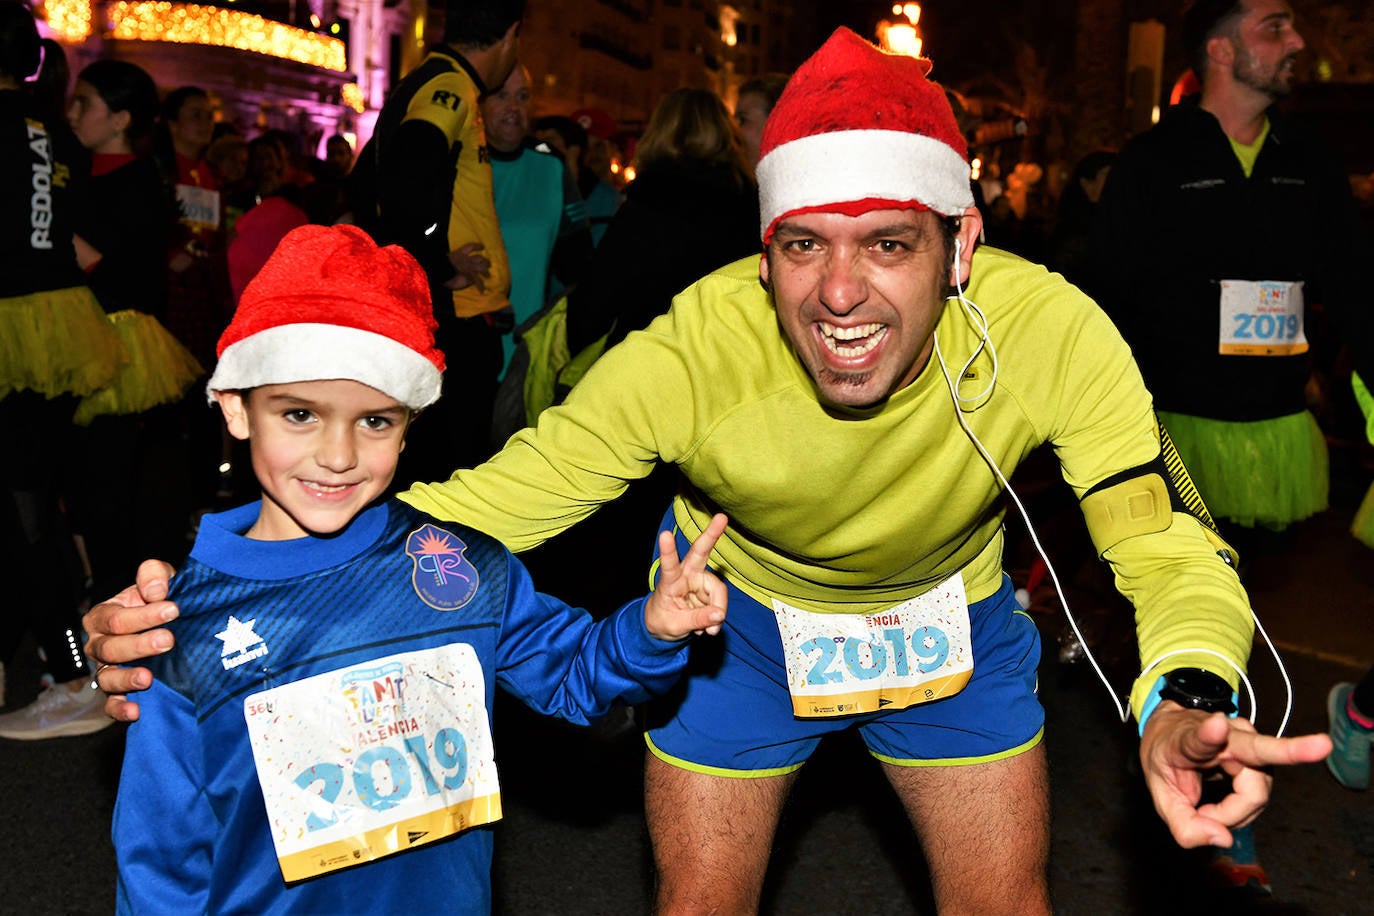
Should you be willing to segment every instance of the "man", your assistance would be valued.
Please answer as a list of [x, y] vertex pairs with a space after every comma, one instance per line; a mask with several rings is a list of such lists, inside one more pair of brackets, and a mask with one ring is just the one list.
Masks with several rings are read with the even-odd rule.
[[524, 0], [478, 0], [454, 9], [445, 21], [444, 42], [394, 88], [382, 110], [373, 140], [377, 195], [376, 234], [380, 243], [399, 243], [418, 259], [429, 277], [439, 329], [436, 339], [451, 368], [445, 378], [444, 397], [413, 430], [399, 477], [408, 480], [440, 477], [455, 465], [471, 467], [487, 455], [492, 406], [501, 364], [501, 325], [495, 316], [509, 305], [510, 275], [493, 200], [492, 175], [478, 98], [503, 83], [515, 66]]
[[[1199, 91], [1170, 108], [1159, 125], [1129, 142], [1107, 180], [1090, 242], [1094, 292], [1133, 348], [1161, 416], [1203, 496], [1245, 558], [1282, 548], [1284, 530], [1328, 507], [1328, 457], [1323, 433], [1307, 407], [1309, 302], [1323, 302], [1362, 368], [1368, 360], [1367, 293], [1360, 272], [1371, 251], [1342, 167], [1330, 150], [1271, 106], [1291, 91], [1296, 57], [1304, 47], [1287, 0], [1199, 0], [1185, 14], [1183, 36]], [[1269, 889], [1248, 831], [1237, 831], [1235, 846], [1212, 863], [1224, 883]]]
[[347, 137], [341, 134], [333, 134], [326, 140], [326, 154], [323, 164], [326, 175], [331, 178], [340, 179], [348, 175], [354, 164], [354, 150]]
[[1169, 109], [1159, 125], [1128, 142], [1105, 185], [1091, 244], [1098, 274], [1091, 288], [1131, 345], [1160, 413], [1204, 497], [1244, 556], [1279, 543], [1264, 532], [1281, 530], [1327, 507], [1327, 458], [1324, 437], [1307, 408], [1309, 303], [1323, 304], [1365, 378], [1370, 377], [1368, 287], [1362, 275], [1372, 250], [1342, 167], [1331, 149], [1271, 106], [1291, 90], [1296, 56], [1304, 47], [1287, 0], [1200, 0], [1185, 14], [1184, 39], [1200, 82], [1200, 93]]
[[612, 164], [621, 156], [617, 142], [620, 132], [616, 120], [603, 110], [592, 108], [575, 110], [569, 117], [585, 131], [586, 143], [581, 152], [578, 174], [579, 189], [585, 201], [591, 224], [594, 244], [599, 245], [623, 199], [620, 189], [621, 183], [612, 172]]
[[[551, 269], [563, 287], [578, 280], [593, 251], [585, 207], [569, 167], [544, 143], [530, 141], [530, 92], [528, 71], [522, 66], [516, 66], [501, 86], [482, 100], [482, 110], [491, 156], [496, 211], [511, 267], [513, 324], [517, 327], [546, 305]], [[503, 334], [503, 373], [515, 348], [512, 334]]]
[[[693, 537], [719, 509], [733, 518], [715, 553], [732, 594], [719, 657], [694, 656], [680, 702], [657, 711], [647, 736], [646, 809], [658, 872], [659, 911], [741, 913], [757, 910], [778, 814], [799, 769], [824, 734], [855, 726], [880, 762], [921, 837], [941, 911], [1047, 913], [1048, 805], [1041, 709], [1034, 693], [1039, 640], [1001, 569], [1003, 476], [1041, 442], [1053, 442], [1067, 480], [1082, 498], [1096, 544], [1137, 606], [1145, 668], [1132, 689], [1131, 709], [1144, 722], [1141, 763], [1160, 812], [1183, 845], [1229, 844], [1229, 828], [1255, 818], [1268, 796], [1266, 764], [1318, 760], [1330, 749], [1325, 735], [1283, 740], [1257, 735], [1248, 722], [1216, 715], [1249, 651], [1251, 616], [1225, 544], [1217, 537], [1155, 422], [1149, 399], [1123, 341], [1093, 303], [1044, 269], [999, 251], [974, 251], [982, 220], [971, 204], [966, 147], [942, 90], [925, 78], [930, 62], [884, 54], [848, 30], [840, 30], [798, 71], [767, 122], [759, 170], [765, 256], [724, 267], [682, 293], [669, 313], [605, 353], [561, 406], [551, 409], [486, 465], [402, 497], [444, 518], [459, 517], [523, 550], [573, 525], [661, 461], [677, 463], [686, 481], [671, 510], [680, 536]], [[89, 651], [106, 663], [167, 650], [166, 630], [117, 638], [176, 612], [163, 600], [166, 568], [149, 563], [135, 589], [88, 614]], [[1199, 811], [1200, 771], [1218, 766], [1234, 774], [1233, 794]], [[147, 670], [103, 669], [102, 686], [116, 692], [149, 684]], [[111, 712], [130, 719], [137, 713], [112, 699]]]

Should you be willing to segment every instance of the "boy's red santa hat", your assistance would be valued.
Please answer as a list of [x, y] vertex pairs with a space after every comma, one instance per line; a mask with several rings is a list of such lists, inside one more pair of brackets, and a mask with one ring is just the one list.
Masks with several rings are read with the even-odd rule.
[[218, 364], [207, 386], [207, 391], [244, 390], [266, 385], [333, 379], [355, 380], [378, 390], [413, 409], [424, 408], [439, 399], [445, 356], [434, 345], [435, 322], [427, 278], [416, 260], [399, 246], [379, 247], [358, 227], [306, 225], [289, 232], [244, 291], [233, 319], [218, 342]]
[[760, 195], [762, 237], [766, 245], [779, 221], [788, 216], [812, 212], [835, 212], [855, 216], [876, 209], [927, 209], [945, 216], [959, 216], [973, 204], [966, 144], [944, 90], [926, 77], [932, 66], [928, 59], [885, 53], [847, 28], [840, 28], [793, 75], [765, 124], [757, 173]]

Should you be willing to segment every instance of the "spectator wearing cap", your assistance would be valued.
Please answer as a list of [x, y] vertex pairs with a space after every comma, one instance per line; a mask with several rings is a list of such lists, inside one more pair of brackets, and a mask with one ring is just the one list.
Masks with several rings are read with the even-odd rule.
[[608, 226], [624, 199], [619, 188], [618, 182], [610, 167], [620, 154], [617, 142], [619, 131], [617, 123], [610, 115], [599, 109], [588, 108], [574, 111], [570, 117], [586, 132], [587, 142], [582, 152], [578, 173], [579, 190], [585, 202], [595, 244], [599, 245], [606, 232]]

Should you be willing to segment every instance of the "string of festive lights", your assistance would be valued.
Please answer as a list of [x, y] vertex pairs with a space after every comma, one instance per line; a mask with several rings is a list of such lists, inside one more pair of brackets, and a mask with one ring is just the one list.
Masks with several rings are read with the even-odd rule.
[[[347, 69], [345, 45], [342, 40], [310, 32], [252, 14], [215, 7], [167, 2], [163, 0], [119, 1], [106, 6], [111, 38], [119, 39], [214, 45], [259, 53], [341, 72]], [[73, 3], [77, 0], [58, 0]]]
[[366, 106], [361, 89], [357, 83], [345, 83], [341, 88], [341, 93], [342, 101], [356, 112], [361, 114], [366, 110]]
[[90, 0], [49, 0], [44, 5], [47, 24], [57, 37], [68, 43], [75, 43], [83, 41], [92, 33], [92, 14]]

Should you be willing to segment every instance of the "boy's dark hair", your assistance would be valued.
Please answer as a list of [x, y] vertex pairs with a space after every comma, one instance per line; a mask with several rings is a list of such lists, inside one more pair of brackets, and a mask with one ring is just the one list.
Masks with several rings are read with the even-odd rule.
[[486, 48], [500, 41], [512, 25], [523, 20], [525, 0], [450, 0], [445, 14], [444, 43], [459, 48]]
[[1236, 22], [1244, 13], [1243, 0], [1197, 0], [1184, 12], [1182, 34], [1184, 48], [1191, 66], [1200, 81], [1204, 79], [1208, 65], [1207, 44], [1211, 38], [1233, 32]]
[[150, 135], [157, 117], [159, 104], [156, 86], [149, 74], [138, 66], [122, 60], [102, 59], [92, 63], [82, 70], [77, 79], [94, 88], [112, 112], [128, 111], [131, 119], [126, 133], [132, 145], [138, 149]]
[[32, 77], [39, 68], [40, 56], [40, 39], [31, 13], [25, 4], [9, 0], [0, 3], [0, 74], [18, 81], [22, 81]]
[[586, 150], [588, 142], [588, 135], [586, 130], [572, 118], [561, 115], [550, 115], [537, 118], [531, 126], [532, 133], [544, 130], [551, 130], [558, 133], [567, 147], [575, 147]]

